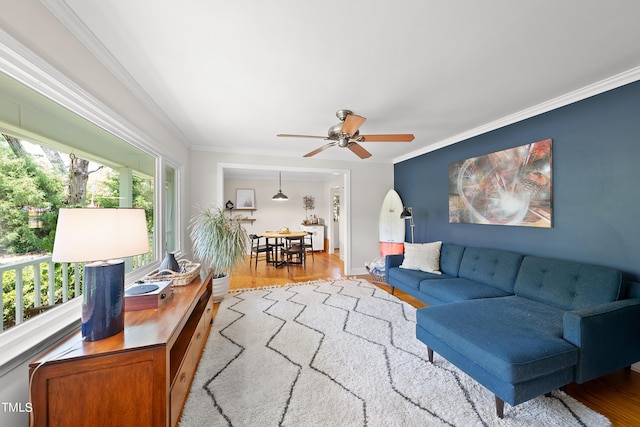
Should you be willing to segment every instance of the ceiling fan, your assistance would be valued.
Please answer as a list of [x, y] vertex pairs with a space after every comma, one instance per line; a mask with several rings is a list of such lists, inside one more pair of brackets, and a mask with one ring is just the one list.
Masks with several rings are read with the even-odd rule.
[[330, 142], [319, 148], [304, 155], [304, 157], [311, 157], [331, 147], [336, 146], [349, 149], [355, 154], [362, 159], [369, 158], [372, 154], [362, 147], [359, 143], [366, 142], [411, 142], [414, 138], [414, 134], [389, 134], [367, 135], [359, 135], [359, 127], [365, 122], [366, 118], [358, 115], [354, 115], [352, 111], [344, 109], [336, 111], [336, 116], [342, 121], [328, 129], [328, 136], [318, 136], [287, 134], [278, 134], [279, 137], [315, 138], [329, 140]]

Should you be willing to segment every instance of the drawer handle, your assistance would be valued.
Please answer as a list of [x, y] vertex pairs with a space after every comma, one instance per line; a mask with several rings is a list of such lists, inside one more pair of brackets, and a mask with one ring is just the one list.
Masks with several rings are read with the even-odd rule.
[[201, 334], [199, 331], [196, 336], [196, 340], [200, 339], [201, 338]]
[[183, 372], [180, 376], [180, 382], [185, 382], [187, 376], [185, 372]]

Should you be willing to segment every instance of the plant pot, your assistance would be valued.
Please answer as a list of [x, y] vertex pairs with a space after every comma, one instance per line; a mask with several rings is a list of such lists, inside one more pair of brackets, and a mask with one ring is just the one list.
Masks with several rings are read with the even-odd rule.
[[226, 274], [219, 278], [212, 278], [212, 293], [213, 301], [216, 302], [221, 301], [229, 291], [230, 281], [230, 275]]

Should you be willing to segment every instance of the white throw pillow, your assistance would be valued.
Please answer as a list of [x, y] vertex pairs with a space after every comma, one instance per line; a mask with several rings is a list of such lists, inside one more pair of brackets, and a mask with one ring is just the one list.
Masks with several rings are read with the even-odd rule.
[[404, 259], [401, 268], [419, 270], [426, 272], [437, 274], [441, 274], [440, 267], [440, 254], [442, 242], [440, 241], [435, 242], [418, 244], [406, 243], [404, 245]]

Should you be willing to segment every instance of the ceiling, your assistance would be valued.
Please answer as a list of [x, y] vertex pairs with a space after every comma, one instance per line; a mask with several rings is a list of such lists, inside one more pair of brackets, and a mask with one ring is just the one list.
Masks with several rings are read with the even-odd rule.
[[414, 133], [413, 143], [365, 143], [372, 157], [361, 161], [350, 151], [335, 147], [318, 154], [315, 158], [376, 162], [394, 162], [455, 142], [472, 132], [564, 95], [640, 66], [640, 2], [633, 0], [538, 0], [534, 1], [490, 0], [437, 1], [433, 0], [356, 0], [304, 2], [292, 0], [259, 1], [153, 0], [87, 2], [83, 0], [42, 0], [74, 34], [106, 64], [185, 144], [194, 149], [298, 157], [326, 143], [321, 139], [277, 138], [278, 132], [324, 136], [329, 127], [337, 123], [336, 110], [346, 108], [368, 119], [361, 127], [362, 134], [391, 133]]

